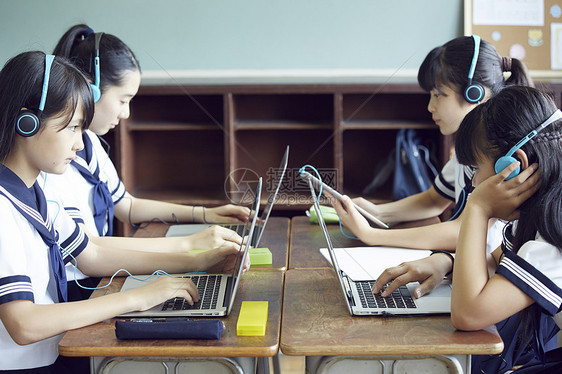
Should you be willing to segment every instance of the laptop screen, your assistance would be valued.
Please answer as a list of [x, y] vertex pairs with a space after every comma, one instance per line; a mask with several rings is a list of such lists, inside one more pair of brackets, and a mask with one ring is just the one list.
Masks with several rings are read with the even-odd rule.
[[288, 163], [289, 150], [289, 146], [287, 146], [283, 157], [279, 167], [275, 172], [274, 181], [272, 187], [273, 193], [268, 198], [267, 204], [265, 206], [259, 221], [257, 223], [256, 234], [252, 243], [253, 247], [258, 247], [261, 240], [262, 235], [271, 212], [282, 183], [286, 170]]
[[262, 185], [262, 179], [260, 176], [255, 190], [254, 201], [250, 210], [249, 216], [243, 231], [242, 237], [248, 235], [246, 244], [241, 244], [241, 249], [237, 256], [232, 275], [231, 290], [227, 290], [227, 295], [230, 295], [229, 305], [227, 310], [230, 311], [232, 307], [245, 262], [248, 255], [253, 236], [255, 235], [255, 229], [257, 218], [257, 213], [259, 210]]

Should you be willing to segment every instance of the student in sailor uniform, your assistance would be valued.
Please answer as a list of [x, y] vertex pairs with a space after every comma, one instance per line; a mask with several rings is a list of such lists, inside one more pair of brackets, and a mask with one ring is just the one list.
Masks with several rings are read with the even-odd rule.
[[90, 241], [78, 224], [71, 219], [57, 201], [47, 201], [37, 180], [40, 172], [62, 174], [83, 145], [82, 133], [88, 126], [93, 116], [94, 107], [90, 85], [84, 75], [65, 59], [40, 52], [25, 52], [9, 60], [0, 73], [0, 221], [0, 355], [0, 371], [10, 373], [67, 373], [64, 363], [58, 359], [57, 344], [65, 331], [95, 323], [132, 310], [144, 310], [173, 297], [183, 297], [191, 303], [199, 298], [198, 291], [190, 280], [164, 276], [140, 289], [77, 302], [67, 302], [65, 264], [70, 261], [76, 262], [81, 271], [90, 276], [110, 276], [123, 267], [136, 274], [151, 273], [158, 268], [171, 272], [198, 271], [221, 271], [233, 268], [237, 250], [230, 248], [218, 249], [212, 254], [135, 252], [101, 246]]
[[[141, 76], [139, 63], [130, 48], [118, 38], [111, 34], [95, 33], [86, 25], [77, 25], [70, 28], [61, 38], [54, 50], [54, 55], [66, 57], [72, 61], [95, 83], [94, 92], [99, 89], [100, 96], [95, 105], [95, 114], [91, 125], [83, 134], [84, 147], [64, 174], [46, 176], [45, 192], [49, 197], [55, 190], [63, 202], [64, 207], [84, 228], [92, 240], [100, 240], [93, 237], [111, 237], [113, 233], [113, 216], [123, 222], [133, 224], [158, 219], [169, 222], [237, 223], [247, 220], [249, 208], [230, 204], [213, 208], [183, 205], [138, 198], [127, 192], [100, 138], [129, 116], [129, 104], [139, 89]], [[214, 225], [207, 229], [187, 237], [142, 239], [124, 238], [107, 238], [112, 246], [143, 251], [183, 251], [193, 249], [213, 249], [225, 246], [237, 247], [243, 239], [232, 230]], [[90, 286], [97, 284], [98, 279], [89, 279], [69, 265], [67, 271], [69, 280], [78, 279]], [[83, 299], [89, 297], [89, 291], [78, 288], [72, 280], [69, 285], [71, 299]], [[99, 54], [99, 72], [93, 68], [94, 61]]]
[[[533, 85], [532, 81], [523, 63], [515, 58], [502, 58], [493, 46], [477, 36], [464, 36], [450, 40], [445, 44], [435, 48], [427, 55], [418, 72], [418, 84], [431, 95], [427, 108], [440, 131], [444, 135], [455, 135], [462, 120], [467, 113], [499, 92], [503, 87], [511, 85]], [[353, 199], [356, 203], [385, 222], [400, 222], [416, 220], [439, 216], [454, 203], [455, 205], [454, 219], [433, 225], [404, 229], [385, 230], [372, 227], [357, 211], [346, 196], [342, 205], [339, 201], [334, 201], [334, 205], [343, 224], [351, 230], [360, 240], [369, 245], [381, 245], [425, 249], [454, 250], [457, 242], [459, 228], [463, 217], [461, 213], [470, 190], [474, 169], [468, 165], [460, 165], [454, 152], [451, 158], [435, 179], [432, 187], [426, 191], [393, 202], [376, 205], [362, 198]], [[489, 250], [495, 249], [501, 242], [501, 233], [504, 223], [496, 222], [491, 227]], [[478, 96], [465, 98], [465, 91], [469, 83], [468, 75], [473, 66], [474, 80], [470, 79], [471, 84], [479, 86]], [[504, 78], [503, 72], [510, 72], [509, 79]]]
[[[463, 121], [458, 132], [456, 147], [459, 162], [476, 167], [473, 183], [476, 187], [467, 202], [455, 255], [453, 270], [450, 254], [441, 254], [388, 269], [377, 280], [373, 291], [378, 291], [385, 282], [395, 280], [384, 293], [392, 292], [399, 285], [416, 280], [426, 283], [425, 293], [448, 272], [453, 271], [453, 286], [451, 319], [454, 326], [462, 330], [477, 330], [495, 324], [504, 342], [504, 350], [500, 356], [473, 356], [473, 370], [477, 373], [495, 373], [509, 371], [515, 363], [526, 364], [521, 372], [553, 372], [554, 368], [562, 369], [562, 355], [557, 349], [545, 355], [545, 345], [562, 325], [562, 193], [562, 115], [550, 97], [532, 88], [512, 86], [504, 89], [493, 98], [470, 112]], [[495, 217], [514, 222], [506, 227], [503, 244], [490, 255], [485, 254], [488, 220]], [[497, 175], [494, 169], [496, 160], [512, 152], [515, 161]], [[508, 178], [519, 165], [522, 171], [516, 177]], [[522, 144], [522, 139], [531, 139]]]

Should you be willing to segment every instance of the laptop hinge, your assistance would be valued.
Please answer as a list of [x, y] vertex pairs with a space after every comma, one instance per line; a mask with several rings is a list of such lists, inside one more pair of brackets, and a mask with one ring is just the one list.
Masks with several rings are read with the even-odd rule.
[[342, 271], [342, 278], [346, 292], [347, 297], [350, 303], [350, 305], [355, 306], [355, 304], [352, 291], [349, 282], [347, 275]]
[[230, 304], [230, 300], [233, 294], [232, 290], [234, 282], [233, 279], [235, 278], [231, 276], [228, 276], [227, 279], [226, 289], [225, 296], [223, 299], [223, 307], [227, 308]]

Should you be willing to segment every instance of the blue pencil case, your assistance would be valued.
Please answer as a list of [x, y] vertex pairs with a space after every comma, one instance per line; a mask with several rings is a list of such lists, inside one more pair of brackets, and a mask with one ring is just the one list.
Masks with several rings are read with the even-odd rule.
[[117, 320], [115, 323], [115, 329], [116, 337], [123, 340], [136, 339], [220, 339], [225, 328], [223, 322], [219, 320], [197, 320], [167, 321], [163, 322], [145, 321], [139, 320], [125, 321]]

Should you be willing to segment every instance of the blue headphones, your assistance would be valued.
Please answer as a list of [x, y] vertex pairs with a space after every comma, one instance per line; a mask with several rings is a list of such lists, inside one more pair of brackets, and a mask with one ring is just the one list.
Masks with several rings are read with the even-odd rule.
[[43, 83], [41, 96], [39, 106], [37, 112], [27, 109], [21, 110], [16, 120], [16, 133], [25, 137], [30, 137], [34, 135], [39, 131], [41, 123], [41, 115], [44, 109], [47, 96], [48, 87], [51, 67], [55, 57], [54, 55], [45, 55], [45, 70]]
[[[513, 157], [513, 154], [525, 144], [537, 135], [541, 131], [549, 125], [557, 120], [562, 118], [562, 113], [558, 108], [549, 118], [523, 138], [510, 149], [505, 156], [500, 157], [495, 164], [495, 172], [499, 173], [512, 163], [517, 161], [517, 159]], [[520, 173], [520, 167], [519, 167], [509, 175], [506, 179], [506, 181], [516, 176]]]
[[473, 104], [481, 102], [485, 95], [485, 91], [483, 86], [477, 82], [473, 82], [473, 79], [476, 67], [479, 54], [479, 49], [481, 40], [479, 36], [475, 35], [471, 35], [474, 41], [474, 52], [473, 56], [472, 61], [468, 75], [468, 86], [464, 89], [463, 94], [465, 100], [470, 103]]
[[99, 50], [100, 42], [103, 32], [95, 34], [95, 46], [94, 69], [94, 84], [91, 84], [91, 87], [93, 95], [94, 103], [98, 102], [101, 96], [100, 83], [100, 65]]

